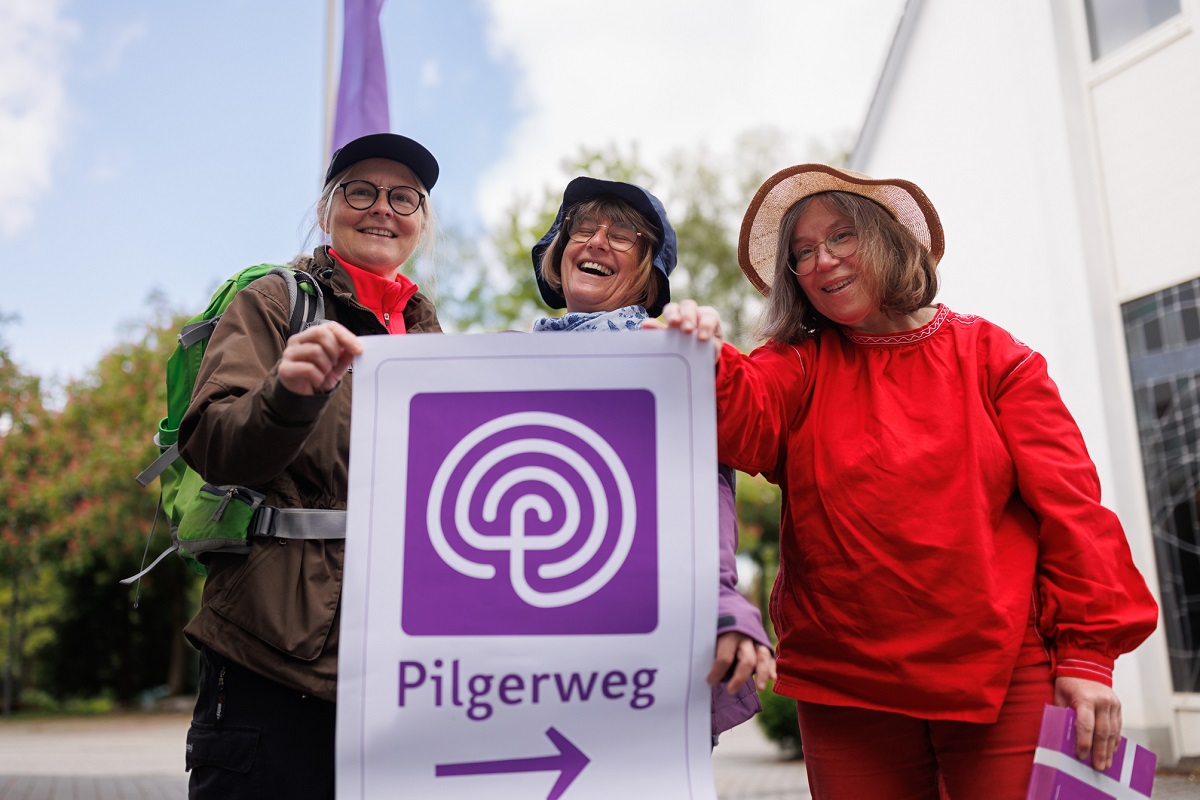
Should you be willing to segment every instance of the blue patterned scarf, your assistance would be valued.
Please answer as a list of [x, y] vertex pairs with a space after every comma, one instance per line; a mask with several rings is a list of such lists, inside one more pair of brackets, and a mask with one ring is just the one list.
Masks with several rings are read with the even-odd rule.
[[534, 321], [532, 330], [536, 332], [547, 331], [611, 331], [638, 330], [644, 320], [648, 318], [648, 313], [643, 306], [633, 305], [606, 312], [569, 312], [558, 318], [541, 318]]

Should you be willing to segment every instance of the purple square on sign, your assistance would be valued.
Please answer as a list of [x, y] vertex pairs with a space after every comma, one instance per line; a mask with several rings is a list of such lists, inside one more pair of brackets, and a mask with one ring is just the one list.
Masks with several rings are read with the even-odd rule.
[[410, 403], [401, 627], [409, 635], [502, 635], [647, 633], [655, 629], [658, 618], [657, 496], [655, 469], [655, 402], [652, 392], [640, 390], [420, 393]]

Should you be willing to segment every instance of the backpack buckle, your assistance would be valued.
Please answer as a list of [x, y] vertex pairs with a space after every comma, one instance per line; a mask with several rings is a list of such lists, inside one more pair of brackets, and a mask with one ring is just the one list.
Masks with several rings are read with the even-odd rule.
[[268, 538], [274, 537], [275, 514], [276, 508], [264, 504], [259, 506], [255, 511], [250, 523], [250, 534], [254, 536]]

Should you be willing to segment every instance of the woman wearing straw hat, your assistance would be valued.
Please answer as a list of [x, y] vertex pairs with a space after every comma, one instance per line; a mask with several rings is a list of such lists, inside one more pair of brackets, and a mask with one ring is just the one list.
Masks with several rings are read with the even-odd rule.
[[[567, 308], [565, 316], [535, 320], [533, 331], [626, 331], [639, 329], [643, 321], [658, 315], [670, 298], [669, 276], [677, 261], [676, 235], [662, 204], [652, 193], [635, 184], [578, 177], [568, 183], [553, 225], [532, 249], [534, 272], [542, 298], [552, 308]], [[718, 471], [720, 554], [720, 581], [718, 607], [718, 635], [715, 657], [707, 679], [712, 688], [711, 731], [714, 745], [719, 734], [754, 716], [761, 708], [755, 688], [763, 689], [775, 676], [774, 654], [757, 608], [737, 591], [736, 554], [738, 535], [733, 489], [733, 471], [722, 465]]]
[[[933, 304], [944, 237], [935, 208], [916, 184], [879, 179], [811, 163], [782, 170], [760, 188], [743, 218], [738, 260], [751, 283], [768, 297], [759, 331], [770, 341], [747, 357], [725, 343], [718, 350], [719, 457], [740, 470], [763, 474], [784, 489], [780, 568], [770, 611], [779, 639], [777, 692], [796, 699], [813, 798], [935, 798], [1006, 798], [1025, 797], [1044, 703], [1076, 709], [1079, 753], [1102, 769], [1110, 765], [1121, 728], [1120, 704], [1110, 685], [1114, 659], [1142, 642], [1156, 626], [1157, 607], [1133, 562], [1117, 516], [1101, 505], [1097, 473], [1040, 355], [992, 323]], [[665, 309], [666, 324], [721, 343], [717, 312], [686, 302]]]

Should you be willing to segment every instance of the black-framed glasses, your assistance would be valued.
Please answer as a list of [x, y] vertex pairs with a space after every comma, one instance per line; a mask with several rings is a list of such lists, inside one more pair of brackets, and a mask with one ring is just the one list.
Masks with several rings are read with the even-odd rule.
[[591, 216], [586, 216], [576, 219], [568, 216], [564, 219], [567, 224], [567, 232], [570, 239], [577, 242], [586, 242], [593, 238], [597, 230], [604, 228], [607, 245], [614, 251], [622, 252], [630, 250], [642, 235], [631, 226], [620, 223], [609, 225], [601, 225], [596, 218]]
[[348, 205], [355, 210], [367, 210], [375, 204], [380, 190], [386, 191], [388, 203], [394, 212], [402, 216], [412, 215], [420, 208], [425, 196], [414, 188], [406, 186], [378, 187], [366, 180], [352, 180], [339, 184]]
[[822, 242], [805, 246], [794, 252], [789, 252], [787, 262], [790, 270], [798, 276], [806, 276], [815, 270], [818, 260], [818, 248], [823, 244], [830, 256], [841, 259], [851, 256], [856, 252], [859, 242], [856, 230], [852, 228], [842, 228], [833, 232]]

